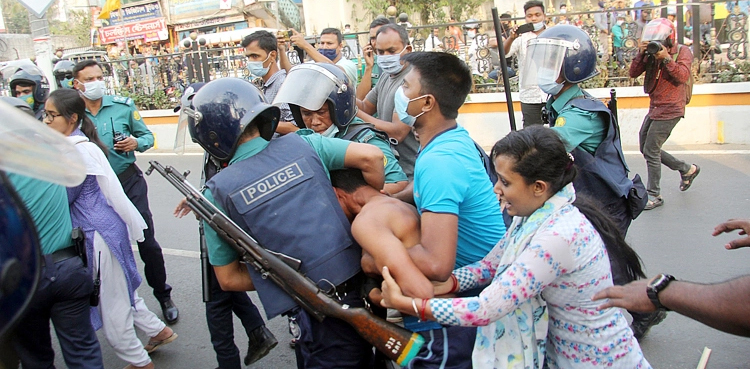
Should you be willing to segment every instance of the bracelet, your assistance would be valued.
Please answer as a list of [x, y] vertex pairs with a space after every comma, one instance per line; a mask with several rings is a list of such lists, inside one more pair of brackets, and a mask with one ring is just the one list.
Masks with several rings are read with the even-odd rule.
[[451, 291], [450, 289], [449, 293], [454, 293], [458, 291], [459, 289], [459, 284], [456, 276], [454, 275], [456, 274], [451, 274], [452, 286]]
[[416, 303], [414, 298], [412, 298], [411, 302], [414, 310], [415, 312], [415, 316], [418, 317], [419, 317], [420, 314]]
[[427, 303], [428, 299], [422, 299], [422, 308], [420, 316], [420, 320], [422, 321], [426, 321], [426, 317], [425, 316]]

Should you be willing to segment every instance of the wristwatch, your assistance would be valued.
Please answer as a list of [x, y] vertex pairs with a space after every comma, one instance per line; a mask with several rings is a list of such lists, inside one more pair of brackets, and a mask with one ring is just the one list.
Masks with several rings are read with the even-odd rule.
[[661, 303], [658, 296], [658, 293], [665, 289], [671, 281], [676, 280], [672, 275], [664, 274], [659, 274], [648, 283], [647, 288], [647, 294], [651, 302], [655, 305], [657, 309], [670, 310], [663, 305]]

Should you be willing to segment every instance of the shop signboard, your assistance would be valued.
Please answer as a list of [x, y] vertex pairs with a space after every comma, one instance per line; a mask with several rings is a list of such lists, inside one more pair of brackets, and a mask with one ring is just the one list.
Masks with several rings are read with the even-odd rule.
[[131, 6], [122, 7], [121, 11], [112, 11], [108, 20], [109, 24], [105, 24], [104, 26], [113, 26], [144, 21], [151, 20], [163, 17], [161, 8], [158, 2], [154, 2]]
[[99, 29], [100, 39], [102, 44], [114, 43], [126, 39], [143, 39], [146, 41], [153, 41], [166, 39], [167, 33], [166, 23], [164, 18], [149, 20], [115, 26], [105, 27]]

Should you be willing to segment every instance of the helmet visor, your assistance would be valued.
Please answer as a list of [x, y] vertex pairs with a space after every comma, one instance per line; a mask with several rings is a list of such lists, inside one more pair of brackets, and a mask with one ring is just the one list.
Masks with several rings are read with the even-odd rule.
[[655, 19], [648, 23], [644, 28], [642, 34], [641, 41], [664, 41], [671, 35], [672, 31], [671, 27], [665, 24], [658, 19]]
[[521, 76], [520, 85], [521, 88], [533, 88], [538, 87], [539, 79], [556, 81], [559, 76], [566, 53], [568, 49], [573, 47], [572, 43], [564, 40], [535, 38], [530, 40], [527, 51], [527, 55], [524, 62], [524, 75]]
[[26, 113], [0, 100], [0, 113], [5, 118], [0, 121], [0, 170], [8, 171], [70, 187], [77, 186], [86, 178], [86, 168], [83, 160], [77, 150], [64, 136], [43, 124]]
[[311, 63], [307, 63], [298, 65], [291, 69], [289, 74], [285, 80], [274, 100], [273, 105], [279, 106], [284, 103], [296, 105], [312, 111], [316, 111], [320, 109], [328, 98], [332, 91], [342, 90], [345, 91], [348, 87], [344, 81], [338, 78], [332, 73], [324, 68]]
[[188, 116], [184, 109], [181, 109], [180, 112], [175, 140], [173, 151], [178, 154], [182, 155], [185, 151], [185, 139], [188, 127]]

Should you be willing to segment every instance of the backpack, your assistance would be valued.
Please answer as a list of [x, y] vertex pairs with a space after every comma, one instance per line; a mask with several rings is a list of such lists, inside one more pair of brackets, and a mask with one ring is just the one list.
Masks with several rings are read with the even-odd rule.
[[[694, 81], [694, 78], [692, 68], [692, 64], [691, 62], [691, 67], [689, 71], [689, 77], [688, 79], [685, 83], [685, 93], [686, 105], [689, 104], [691, 100]], [[684, 46], [682, 45], [678, 45], [678, 52], [674, 55], [673, 56], [673, 60], [676, 62], [679, 55], [680, 51]]]
[[495, 185], [498, 180], [498, 178], [493, 165], [492, 161], [481, 146], [472, 140], [475, 146], [479, 153], [480, 158], [482, 161], [486, 172], [493, 186]]

